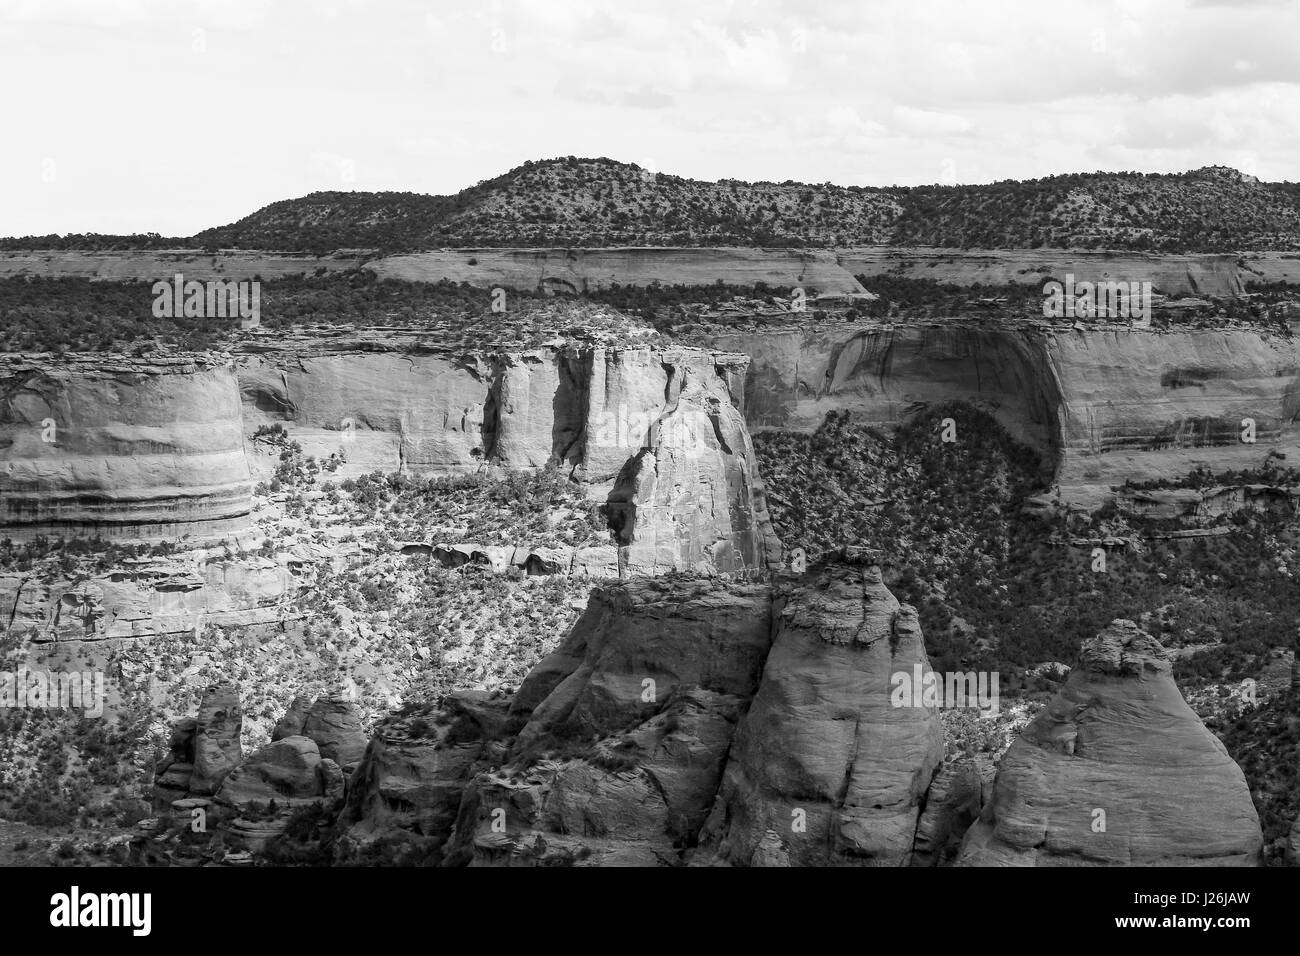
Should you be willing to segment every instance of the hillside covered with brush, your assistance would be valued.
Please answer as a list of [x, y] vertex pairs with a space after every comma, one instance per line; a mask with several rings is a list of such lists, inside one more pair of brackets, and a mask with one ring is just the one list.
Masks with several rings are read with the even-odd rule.
[[165, 240], [157, 236], [50, 236], [0, 240], [0, 248], [155, 248], [161, 243], [190, 243], [206, 247], [330, 252], [346, 248], [396, 252], [448, 247], [613, 246], [625, 245], [798, 247], [819, 248], [878, 245], [1005, 249], [1084, 248], [1170, 252], [1221, 252], [1300, 249], [1300, 183], [1264, 183], [1227, 167], [1208, 167], [1185, 173], [1094, 172], [978, 185], [887, 187], [688, 179], [608, 159], [567, 157], [528, 163], [446, 197], [403, 192], [321, 192], [273, 203], [234, 223], [202, 231], [189, 240]]

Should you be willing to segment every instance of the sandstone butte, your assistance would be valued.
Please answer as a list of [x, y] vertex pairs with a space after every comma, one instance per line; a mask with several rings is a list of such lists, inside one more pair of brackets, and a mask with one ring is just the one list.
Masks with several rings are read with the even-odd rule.
[[1011, 746], [1000, 761], [992, 799], [966, 835], [958, 865], [1069, 866], [1260, 865], [1262, 841], [1261, 827], [1242, 772], [1187, 704], [1173, 681], [1170, 659], [1158, 642], [1130, 621], [1117, 620], [1081, 648], [1080, 661], [1063, 688]]

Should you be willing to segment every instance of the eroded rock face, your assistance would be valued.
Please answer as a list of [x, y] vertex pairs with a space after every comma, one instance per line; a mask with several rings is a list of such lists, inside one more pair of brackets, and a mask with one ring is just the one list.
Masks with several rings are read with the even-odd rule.
[[500, 768], [479, 774], [465, 790], [449, 859], [481, 865], [676, 865], [682, 862], [712, 803], [736, 723], [756, 688], [771, 639], [771, 588], [696, 580], [640, 579], [594, 592], [587, 610], [561, 647], [539, 665], [521, 687], [511, 708], [516, 722], [528, 717]]
[[780, 564], [779, 543], [771, 529], [764, 488], [758, 474], [749, 433], [739, 410], [731, 403], [724, 381], [710, 371], [685, 365], [669, 384], [672, 402], [667, 411], [654, 422], [649, 446], [628, 462], [606, 504], [618, 543], [620, 566], [626, 573], [651, 574], [672, 570], [736, 572]]
[[259, 749], [242, 764], [227, 775], [216, 793], [217, 799], [244, 808], [256, 803], [266, 804], [273, 800], [279, 805], [290, 806], [309, 803], [322, 798], [325, 791], [321, 755], [315, 741], [303, 736], [291, 736], [273, 742]]
[[[891, 671], [925, 664], [914, 614], [897, 604], [863, 556], [845, 554], [801, 580], [752, 585], [707, 578], [639, 578], [597, 589], [564, 643], [533, 670], [497, 720], [456, 718], [466, 704], [455, 698], [418, 740], [407, 733], [378, 735], [350, 786], [348, 842], [355, 845], [395, 836], [446, 844], [444, 862], [454, 865], [681, 865], [695, 861], [754, 864], [907, 863], [921, 796], [942, 753], [938, 722], [930, 710], [890, 707]], [[806, 809], [805, 849], [773, 835], [797, 801]], [[946, 819], [939, 842], [958, 825]]]
[[[1066, 332], [1048, 339], [1048, 356], [1060, 383], [1063, 405], [1061, 417], [1063, 455], [1058, 476], [1063, 495], [1092, 508], [1110, 499], [1110, 487], [1127, 479], [1144, 480], [1185, 474], [1201, 466], [1213, 472], [1259, 467], [1273, 450], [1293, 457], [1300, 447], [1300, 346], [1295, 339], [1240, 329], [1159, 334], [1139, 331]], [[1243, 421], [1254, 422], [1254, 442], [1243, 441]]]
[[348, 829], [338, 851], [341, 860], [353, 859], [365, 846], [383, 837], [397, 835], [410, 842], [422, 841], [437, 852], [452, 830], [466, 788], [486, 750], [494, 750], [499, 761], [505, 747], [493, 742], [503, 734], [510, 699], [477, 691], [460, 691], [448, 695], [437, 718], [393, 718], [379, 725], [364, 759], [352, 779], [341, 821]]
[[759, 249], [735, 247], [694, 248], [672, 247], [628, 247], [581, 249], [473, 249], [472, 254], [462, 251], [434, 251], [384, 257], [369, 265], [379, 276], [421, 281], [467, 282], [486, 288], [494, 286], [576, 292], [605, 288], [615, 283], [624, 286], [695, 284], [710, 285], [720, 280], [736, 285], [804, 286], [824, 292], [862, 292], [862, 288], [852, 273], [839, 265], [833, 252], [821, 250]]
[[20, 536], [90, 527], [103, 534], [173, 537], [205, 530], [236, 531], [245, 526], [251, 507], [252, 484], [243, 450], [239, 396], [232, 368], [194, 360], [69, 357], [58, 362], [38, 357], [9, 356], [0, 368], [0, 526]]
[[183, 560], [130, 559], [108, 572], [77, 580], [44, 580], [37, 573], [0, 574], [0, 605], [13, 609], [12, 626], [35, 642], [134, 638], [193, 632], [199, 624], [242, 627], [283, 622], [299, 613], [286, 607], [285, 598], [298, 587], [287, 566], [264, 557], [247, 557], [239, 560], [201, 561], [187, 557]]
[[959, 865], [1259, 865], [1262, 841], [1259, 822], [1242, 772], [1187, 705], [1173, 681], [1168, 655], [1154, 638], [1129, 621], [1118, 620], [1081, 648], [1081, 664], [1073, 669], [1064, 688], [1009, 748], [998, 767], [993, 799], [967, 834], [959, 860]]
[[936, 772], [927, 791], [924, 808], [918, 820], [910, 865], [919, 867], [952, 865], [959, 853], [965, 833], [979, 817], [984, 807], [992, 798], [996, 767], [986, 754], [972, 757], [966, 756], [944, 762]]
[[313, 701], [308, 696], [299, 695], [294, 698], [285, 714], [276, 724], [272, 731], [271, 736], [272, 742], [289, 737], [302, 735], [305, 723]]
[[193, 745], [194, 758], [193, 771], [189, 786], [192, 794], [209, 795], [214, 793], [229, 773], [242, 762], [243, 756], [240, 734], [242, 726], [242, 711], [239, 687], [233, 683], [213, 686], [203, 696], [196, 720]]
[[659, 712], [679, 687], [692, 687], [748, 699], [755, 689], [770, 643], [770, 589], [760, 585], [719, 585], [705, 580], [665, 581], [654, 579], [633, 579], [622, 585], [594, 589], [586, 610], [559, 648], [540, 663], [521, 686], [514, 712], [521, 715], [526, 702], [536, 702], [519, 736], [517, 750], [546, 735], [585, 738], [630, 729]]
[[[1295, 339], [1256, 329], [1159, 331], [1108, 327], [1070, 329], [1012, 325], [986, 327], [966, 321], [940, 324], [864, 321], [781, 330], [733, 332], [714, 337], [716, 347], [746, 354], [752, 359], [745, 385], [745, 415], [750, 427], [815, 431], [829, 411], [846, 411], [867, 424], [897, 425], [928, 404], [966, 401], [990, 413], [1021, 441], [1042, 453], [1047, 478], [1058, 482], [1063, 502], [1093, 509], [1112, 499], [1110, 487], [1137, 480], [1183, 475], [1201, 466], [1215, 473], [1261, 467], [1273, 450], [1288, 455], [1300, 452], [1300, 346]], [[1242, 441], [1244, 419], [1254, 421], [1254, 442]]]
[[311, 707], [304, 718], [301, 735], [311, 739], [317, 745], [321, 756], [333, 760], [348, 774], [354, 769], [364, 755], [368, 742], [360, 716], [352, 702], [341, 696], [319, 698]]
[[780, 611], [777, 632], [759, 688], [733, 744], [721, 790], [694, 861], [746, 865], [905, 865], [910, 862], [921, 801], [944, 751], [937, 710], [921, 706], [894, 707], [891, 701], [891, 675], [930, 670], [915, 610], [898, 602], [883, 584], [879, 567], [836, 563], [820, 569], [793, 591]]

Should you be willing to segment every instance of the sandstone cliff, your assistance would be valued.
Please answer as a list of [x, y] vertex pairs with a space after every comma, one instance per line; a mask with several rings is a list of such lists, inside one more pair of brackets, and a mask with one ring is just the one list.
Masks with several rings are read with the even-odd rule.
[[[380, 341], [363, 336], [314, 342], [274, 338], [252, 341], [231, 363], [82, 357], [66, 363], [13, 356], [0, 369], [0, 528], [20, 536], [49, 531], [156, 538], [213, 537], [247, 529], [254, 481], [270, 478], [279, 462], [252, 438], [261, 426], [285, 425], [306, 456], [344, 458], [338, 479], [378, 471], [451, 475], [491, 466], [531, 470], [558, 463], [602, 498], [612, 491], [625, 568], [630, 574], [689, 567], [741, 572], [762, 568], [779, 558], [739, 403], [745, 357], [674, 345], [557, 344], [533, 349], [458, 350], [435, 347], [399, 332]], [[159, 600], [113, 598], [107, 604], [136, 606], [98, 615], [131, 618], [171, 616]], [[22, 597], [27, 617], [50, 625], [62, 591]], [[239, 609], [218, 599], [185, 601], [184, 611]], [[31, 582], [16, 580], [13, 607]], [[96, 605], [98, 590], [82, 604]]]
[[1073, 669], [1065, 686], [1006, 752], [998, 768], [993, 799], [965, 837], [959, 865], [1259, 865], [1262, 842], [1261, 827], [1242, 772], [1184, 701], [1171, 675], [1171, 663], [1160, 644], [1130, 621], [1116, 621], [1081, 649], [1081, 665]]
[[1070, 273], [1079, 281], [1100, 281], [1151, 282], [1155, 290], [1166, 295], [1237, 295], [1257, 275], [1269, 275], [1280, 260], [1275, 253], [1253, 253], [1243, 257], [1227, 254], [1172, 254], [1098, 250], [1054, 249], [975, 250], [871, 246], [839, 249], [836, 254], [839, 264], [854, 276], [872, 277], [885, 274], [916, 279], [932, 279], [959, 286], [1023, 283], [1041, 286], [1049, 277], [1061, 280]]
[[797, 286], [825, 292], [862, 292], [862, 285], [836, 261], [835, 253], [822, 250], [762, 249], [738, 247], [687, 248], [661, 247], [625, 247], [592, 249], [470, 249], [434, 251], [392, 256], [373, 261], [369, 266], [379, 277], [432, 282], [446, 280], [476, 285], [574, 293], [600, 289], [616, 284], [625, 286], [666, 285], [711, 285], [718, 282], [747, 287], [762, 282], [772, 286]]
[[232, 368], [195, 359], [152, 361], [90, 357], [63, 358], [8, 356], [0, 365], [0, 527], [18, 537], [47, 532], [67, 534], [128, 533], [140, 536], [175, 536], [198, 529], [238, 529], [250, 511], [252, 486], [244, 453], [238, 393]]
[[[872, 322], [716, 335], [714, 345], [750, 355], [745, 404], [750, 427], [813, 431], [831, 410], [846, 410], [872, 424], [895, 425], [926, 405], [953, 400], [967, 401], [995, 416], [1014, 436], [1039, 450], [1065, 502], [1095, 509], [1111, 497], [1111, 487], [1126, 481], [1185, 474], [1201, 466], [1213, 472], [1260, 467], [1271, 452], [1300, 455], [1300, 345], [1294, 339], [1251, 329], [1160, 331], [1100, 327], [1070, 330], [1033, 326], [985, 327], [955, 320], [944, 323], [885, 324]], [[1242, 441], [1244, 419], [1254, 421], [1254, 442]]]

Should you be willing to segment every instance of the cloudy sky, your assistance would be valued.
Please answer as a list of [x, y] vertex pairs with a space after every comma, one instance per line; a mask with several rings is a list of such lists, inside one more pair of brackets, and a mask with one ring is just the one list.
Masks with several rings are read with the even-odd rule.
[[241, 217], [268, 202], [324, 189], [455, 191], [529, 160], [567, 155], [606, 156], [685, 176], [864, 184], [974, 183], [1084, 170], [1179, 171], [1211, 164], [1233, 165], [1271, 181], [1300, 178], [1300, 4], [1279, 0], [648, 0], [0, 0], [0, 88], [5, 91], [0, 133], [0, 236], [76, 231], [189, 233]]

